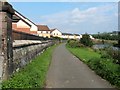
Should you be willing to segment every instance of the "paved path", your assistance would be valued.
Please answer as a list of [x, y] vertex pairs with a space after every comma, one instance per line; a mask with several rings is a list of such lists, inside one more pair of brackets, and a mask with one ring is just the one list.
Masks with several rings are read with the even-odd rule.
[[106, 81], [102, 79], [91, 70], [82, 62], [71, 54], [65, 47], [65, 44], [62, 44], [58, 46], [55, 50], [53, 54], [52, 62], [51, 63], [47, 76], [46, 84], [46, 88], [112, 88], [110, 84]]

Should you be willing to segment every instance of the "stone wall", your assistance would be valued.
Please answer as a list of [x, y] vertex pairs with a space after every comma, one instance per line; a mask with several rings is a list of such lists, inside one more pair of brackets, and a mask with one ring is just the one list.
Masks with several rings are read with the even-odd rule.
[[[27, 41], [24, 41], [19, 39], [19, 41], [16, 41], [14, 37], [11, 35], [13, 34], [12, 27], [12, 17], [14, 13], [14, 10], [11, 5], [7, 2], [1, 2], [0, 0], [0, 84], [1, 82], [1, 81], [7, 79], [16, 71], [20, 68], [24, 67], [24, 65], [26, 65], [28, 63], [34, 58], [41, 52], [48, 47], [54, 44], [53, 43], [52, 41], [47, 41], [41, 40], [41, 38], [36, 36], [20, 33], [19, 33], [22, 37], [23, 36], [25, 37], [20, 39], [27, 39]], [[28, 41], [29, 39], [33, 41]], [[15, 33], [17, 32], [13, 32]], [[18, 31], [17, 33], [18, 35]]]
[[[20, 70], [18, 69], [24, 67], [24, 65], [28, 64], [30, 62], [32, 62], [30, 61], [38, 55], [44, 50], [48, 47], [54, 44], [52, 43], [54, 42], [48, 41], [48, 42], [44, 42], [40, 43], [31, 44], [19, 46], [17, 47], [16, 45], [13, 49], [13, 63], [14, 71], [13, 69], [14, 72], [18, 70]], [[33, 42], [32, 40], [31, 42]]]
[[1, 21], [0, 25], [1, 23], [0, 32], [0, 66], [1, 64], [0, 68], [0, 70], [1, 68], [0, 73], [2, 73], [1, 77], [0, 75], [1, 79], [7, 79], [8, 75], [12, 74], [13, 71], [12, 66], [13, 66], [12, 64], [13, 60], [12, 62], [13, 58], [12, 60], [13, 56], [12, 47], [12, 16], [14, 13], [14, 11], [11, 5], [7, 2], [1, 2], [0, 0], [0, 23]]

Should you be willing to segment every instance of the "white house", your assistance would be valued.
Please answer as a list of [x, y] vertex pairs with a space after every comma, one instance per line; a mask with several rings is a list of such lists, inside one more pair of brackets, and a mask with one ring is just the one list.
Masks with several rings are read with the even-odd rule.
[[50, 33], [51, 31], [47, 25], [37, 25], [39, 29], [37, 32], [39, 36], [43, 37], [47, 37], [50, 38]]
[[73, 34], [69, 34], [68, 39], [75, 39], [75, 36]]
[[[91, 35], [89, 35], [90, 39], [96, 39]], [[82, 35], [80, 35], [80, 40], [82, 37]]]
[[56, 37], [60, 37], [61, 39], [62, 34], [56, 27], [55, 29], [51, 29], [51, 36]]
[[76, 34], [66, 33], [62, 33], [62, 34], [61, 38], [68, 39], [81, 39], [82, 37], [82, 35]]
[[91, 35], [89, 35], [91, 39], [96, 39]]
[[24, 32], [37, 35], [38, 28], [36, 24], [35, 24], [27, 18], [15, 10], [15, 13], [13, 17], [14, 17], [13, 20], [12, 25], [13, 29]]
[[65, 39], [69, 39], [69, 36], [73, 34], [67, 33], [62, 33], [62, 34], [61, 38]]
[[81, 39], [82, 37], [82, 35], [76, 34], [74, 34], [74, 39]]

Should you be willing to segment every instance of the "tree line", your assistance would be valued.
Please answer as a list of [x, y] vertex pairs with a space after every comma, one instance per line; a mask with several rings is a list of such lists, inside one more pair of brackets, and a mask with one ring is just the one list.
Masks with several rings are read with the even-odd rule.
[[99, 33], [97, 34], [93, 34], [92, 36], [97, 39], [112, 40], [119, 40], [120, 36], [119, 38], [118, 34], [114, 34], [104, 33]]

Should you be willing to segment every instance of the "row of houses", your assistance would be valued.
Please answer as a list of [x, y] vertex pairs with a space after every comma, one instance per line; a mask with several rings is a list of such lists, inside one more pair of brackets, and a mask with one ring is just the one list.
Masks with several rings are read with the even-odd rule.
[[13, 16], [12, 25], [12, 29], [16, 31], [24, 32], [30, 34], [36, 35], [37, 36], [50, 38], [53, 37], [58, 37], [66, 39], [78, 39], [82, 38], [82, 35], [77, 34], [63, 33], [59, 30], [57, 28], [51, 29], [46, 25], [37, 25], [33, 22], [21, 14], [15, 10], [15, 14]]

